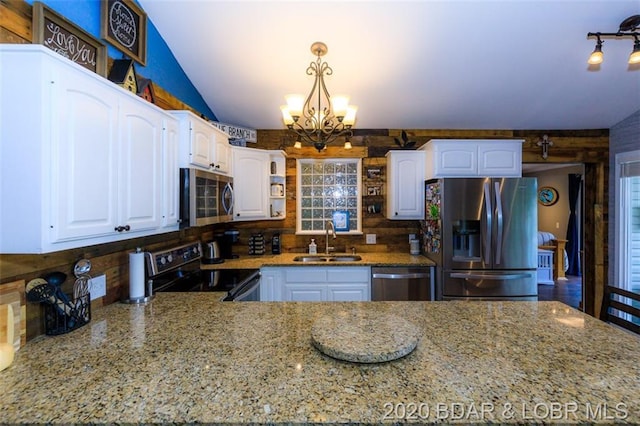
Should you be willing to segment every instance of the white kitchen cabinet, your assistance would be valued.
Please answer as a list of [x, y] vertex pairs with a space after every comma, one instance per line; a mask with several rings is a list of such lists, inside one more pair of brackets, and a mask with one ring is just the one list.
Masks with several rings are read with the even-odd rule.
[[260, 278], [260, 301], [276, 301], [281, 300], [282, 276], [281, 268], [275, 267], [265, 267], [260, 270], [261, 277]]
[[180, 167], [193, 167], [217, 173], [226, 174], [230, 174], [231, 170], [231, 147], [228, 142], [228, 136], [210, 123], [189, 111], [174, 111], [169, 112], [179, 120], [180, 124], [179, 134], [180, 138], [179, 145]]
[[[285, 154], [281, 151], [272, 151], [241, 147], [232, 147], [232, 153], [234, 176], [234, 221], [262, 220], [271, 219], [284, 219], [286, 214], [285, 195], [286, 191], [285, 182]], [[271, 173], [271, 162], [274, 162], [275, 173]]]
[[120, 101], [119, 122], [119, 134], [117, 140], [119, 144], [119, 174], [118, 195], [119, 221], [118, 226], [129, 227], [135, 231], [157, 229], [162, 225], [163, 207], [162, 187], [163, 161], [163, 124], [164, 113], [150, 109], [132, 97], [122, 97]]
[[269, 153], [264, 150], [240, 147], [233, 147], [232, 152], [234, 175], [234, 221], [241, 221], [265, 219], [269, 217], [269, 213], [268, 194], [269, 186], [267, 177], [269, 172]]
[[171, 117], [164, 120], [163, 173], [163, 212], [164, 212], [162, 225], [167, 231], [179, 229], [179, 160], [178, 156], [179, 148], [179, 122]]
[[426, 153], [426, 171], [427, 178], [467, 177], [521, 177], [522, 161], [522, 140], [431, 140], [419, 149]]
[[165, 213], [164, 173], [168, 170], [164, 127], [175, 119], [153, 105], [48, 49], [38, 45], [22, 46], [0, 44], [0, 60], [3, 70], [0, 105], [2, 110], [0, 129], [2, 142], [0, 155], [2, 183], [0, 253], [42, 253], [114, 241], [168, 231], [162, 227]]
[[342, 266], [321, 267], [311, 266], [301, 266], [299, 267], [269, 267], [261, 269], [262, 278], [261, 285], [261, 300], [278, 301], [370, 301], [370, 267]]
[[423, 195], [425, 176], [425, 165], [426, 157], [424, 151], [396, 151], [392, 150], [387, 153], [387, 169], [388, 173], [387, 192], [387, 210], [386, 214], [388, 219], [399, 220], [424, 219], [424, 195]]

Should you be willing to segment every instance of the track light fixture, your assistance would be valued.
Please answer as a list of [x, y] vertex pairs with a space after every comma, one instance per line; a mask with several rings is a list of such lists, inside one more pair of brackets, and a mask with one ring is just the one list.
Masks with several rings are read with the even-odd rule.
[[589, 32], [587, 35], [588, 38], [592, 37], [596, 37], [597, 42], [594, 50], [591, 54], [588, 60], [589, 64], [594, 65], [602, 63], [603, 59], [602, 45], [604, 42], [601, 38], [611, 38], [615, 39], [626, 38], [634, 38], [634, 45], [633, 50], [629, 57], [628, 62], [630, 64], [640, 64], [640, 15], [634, 15], [627, 18], [621, 22], [617, 33]]

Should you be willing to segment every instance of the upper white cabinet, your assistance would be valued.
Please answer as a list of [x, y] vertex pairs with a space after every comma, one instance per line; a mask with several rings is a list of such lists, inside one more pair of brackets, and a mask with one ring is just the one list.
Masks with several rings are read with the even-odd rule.
[[240, 147], [233, 147], [232, 152], [234, 175], [234, 221], [256, 220], [268, 218], [268, 181], [267, 177], [269, 172], [269, 153], [264, 150]]
[[272, 151], [241, 147], [232, 147], [232, 153], [234, 176], [234, 221], [241, 221], [275, 219], [284, 219], [286, 214], [285, 205], [285, 154], [281, 151]]
[[180, 167], [195, 167], [214, 172], [225, 174], [231, 174], [231, 147], [228, 142], [228, 136], [210, 123], [189, 111], [170, 111], [180, 122], [180, 149]]
[[522, 169], [522, 146], [523, 140], [431, 140], [419, 149], [426, 152], [426, 178], [463, 177], [521, 177]]
[[0, 132], [0, 154], [2, 195], [0, 209], [0, 253], [43, 253], [165, 232], [178, 226], [177, 221], [171, 222], [171, 216], [177, 214], [177, 164], [169, 164], [177, 158], [177, 146], [166, 139], [165, 128], [178, 125], [174, 118], [153, 105], [40, 45], [21, 46], [0, 44], [0, 60], [2, 64]]
[[425, 178], [425, 160], [426, 156], [424, 151], [400, 151], [392, 150], [387, 153], [387, 164], [388, 178], [387, 187], [388, 191], [387, 196], [387, 219], [401, 220], [424, 219], [424, 201], [423, 190]]

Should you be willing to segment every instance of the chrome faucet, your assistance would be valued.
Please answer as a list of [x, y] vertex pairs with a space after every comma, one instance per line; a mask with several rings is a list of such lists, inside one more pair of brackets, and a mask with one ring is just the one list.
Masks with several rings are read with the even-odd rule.
[[330, 251], [335, 250], [335, 248], [329, 246], [329, 228], [331, 228], [331, 232], [334, 240], [337, 237], [334, 226], [333, 221], [329, 220], [327, 220], [325, 224], [326, 238], [325, 240], [326, 242], [325, 254], [328, 255], [330, 254]]

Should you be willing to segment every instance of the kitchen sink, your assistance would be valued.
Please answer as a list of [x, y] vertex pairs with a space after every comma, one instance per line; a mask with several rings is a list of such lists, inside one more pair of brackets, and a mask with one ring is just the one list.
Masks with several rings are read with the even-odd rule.
[[336, 256], [331, 256], [327, 257], [328, 262], [329, 261], [342, 262], [346, 262], [359, 261], [362, 259], [361, 256], [355, 255], [334, 255]]
[[362, 260], [361, 256], [355, 255], [305, 255], [294, 257], [293, 261], [296, 262], [351, 262], [358, 261]]

